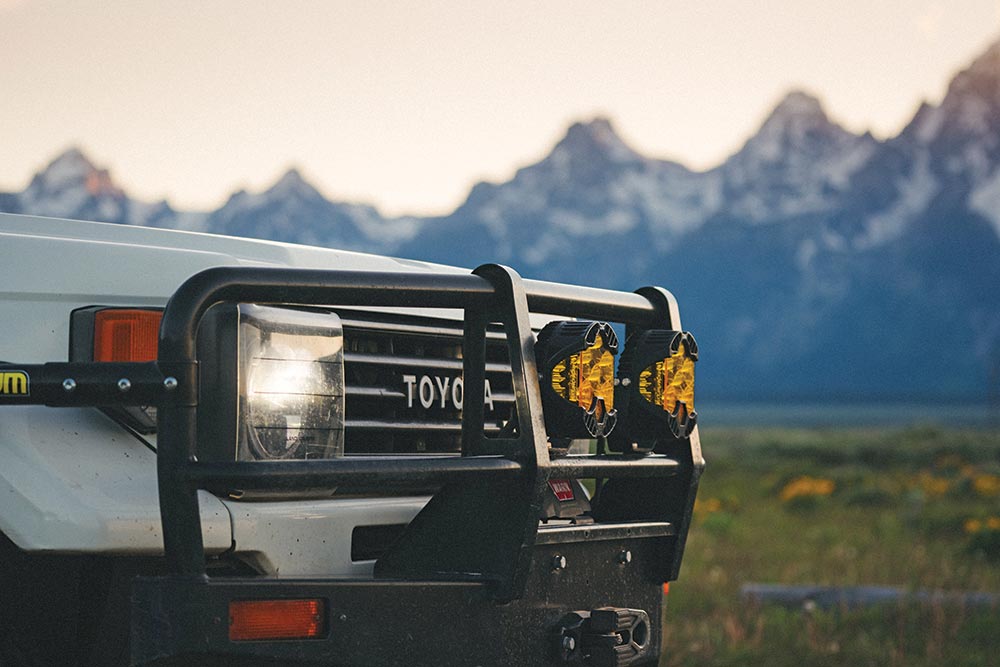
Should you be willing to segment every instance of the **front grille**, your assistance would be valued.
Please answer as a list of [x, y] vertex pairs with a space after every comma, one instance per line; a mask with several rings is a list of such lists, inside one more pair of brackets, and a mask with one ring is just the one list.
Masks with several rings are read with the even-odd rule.
[[[345, 412], [345, 454], [391, 454], [458, 453], [461, 449], [461, 405], [464, 401], [464, 385], [457, 389], [454, 382], [462, 377], [462, 322], [339, 311], [344, 330], [346, 399]], [[485, 414], [487, 434], [495, 434], [511, 417], [514, 400], [509, 359], [504, 335], [499, 329], [487, 332], [486, 372], [489, 390]]]

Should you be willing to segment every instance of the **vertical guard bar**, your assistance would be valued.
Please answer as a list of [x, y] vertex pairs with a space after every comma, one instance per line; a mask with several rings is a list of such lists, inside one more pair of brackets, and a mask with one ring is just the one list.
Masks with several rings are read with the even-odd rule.
[[163, 407], [158, 409], [157, 474], [165, 557], [170, 571], [183, 575], [205, 576], [205, 562], [202, 529], [197, 490], [184, 476], [184, 466], [195, 460], [194, 447], [197, 440], [196, 407]]
[[534, 350], [535, 339], [530, 324], [530, 314], [526, 293], [520, 276], [510, 267], [488, 263], [477, 268], [472, 272], [489, 280], [498, 295], [502, 295], [500, 306], [508, 344], [518, 426], [518, 457], [525, 466], [522, 481], [525, 507], [516, 507], [516, 511], [523, 512], [520, 544], [509, 580], [502, 580], [496, 597], [503, 601], [520, 598], [523, 594], [530, 568], [533, 549], [538, 532], [538, 521], [544, 490], [548, 480], [549, 456], [537, 366]]
[[[683, 451], [671, 452], [684, 464], [683, 468], [684, 472], [676, 487], [666, 496], [673, 499], [670, 506], [682, 508], [680, 513], [670, 517], [677, 527], [676, 544], [669, 562], [664, 564], [663, 580], [675, 580], [678, 576], [693, 514], [694, 504], [701, 475], [706, 465], [702, 453], [697, 423], [688, 439]], [[640, 295], [646, 297], [658, 312], [657, 318], [665, 322], [666, 328], [679, 331], [683, 328], [680, 317], [678, 303], [672, 293], [660, 287], [646, 286], [634, 291]]]
[[473, 273], [490, 281], [500, 299], [499, 306], [506, 331], [512, 371], [516, 410], [518, 414], [520, 438], [524, 447], [531, 447], [532, 451], [523, 451], [522, 456], [538, 465], [548, 465], [548, 453], [537, 367], [534, 350], [535, 338], [530, 326], [530, 315], [526, 294], [520, 276], [511, 268], [495, 264], [486, 264], [475, 269]]
[[463, 335], [463, 394], [462, 417], [462, 456], [476, 455], [480, 452], [483, 436], [485, 412], [485, 395], [486, 329], [489, 323], [489, 318], [484, 307], [466, 307]]
[[[463, 449], [478, 453], [500, 454], [521, 462], [522, 474], [512, 478], [485, 477], [446, 484], [416, 516], [393, 547], [378, 560], [374, 571], [378, 578], [476, 578], [494, 583], [493, 596], [499, 603], [521, 598], [529, 573], [543, 491], [547, 478], [549, 461], [527, 298], [519, 275], [510, 268], [493, 264], [478, 267], [473, 273], [488, 280], [493, 287], [495, 298], [488, 313], [486, 306], [466, 308], [466, 334], [473, 336], [464, 349], [466, 370], [464, 408], [472, 407], [473, 414], [463, 415]], [[500, 321], [505, 328], [512, 373], [518, 429], [518, 438], [485, 439], [483, 435], [484, 333], [489, 321]]]
[[[705, 465], [697, 424], [688, 438], [670, 444], [667, 453], [681, 462], [681, 473], [670, 484], [658, 479], [607, 479], [601, 490], [601, 504], [593, 510], [597, 521], [620, 521], [637, 518], [672, 522], [677, 529], [673, 544], [664, 552], [658, 575], [664, 582], [677, 579], [693, 514], [693, 509], [700, 477]], [[638, 288], [635, 293], [647, 299], [655, 313], [645, 324], [630, 320], [626, 325], [626, 346], [631, 335], [652, 329], [682, 330], [678, 303], [671, 292], [655, 285]], [[636, 506], [642, 508], [637, 515], [631, 508]]]

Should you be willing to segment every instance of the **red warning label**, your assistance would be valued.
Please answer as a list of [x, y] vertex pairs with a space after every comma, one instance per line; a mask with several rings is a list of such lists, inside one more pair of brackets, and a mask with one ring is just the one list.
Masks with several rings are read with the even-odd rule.
[[562, 502], [571, 501], [575, 498], [572, 486], [568, 480], [559, 479], [557, 480], [549, 480], [548, 483], [551, 489], [558, 500]]

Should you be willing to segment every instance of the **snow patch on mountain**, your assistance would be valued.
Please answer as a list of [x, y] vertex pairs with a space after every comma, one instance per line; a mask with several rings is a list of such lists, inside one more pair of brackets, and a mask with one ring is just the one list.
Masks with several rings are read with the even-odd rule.
[[896, 200], [888, 209], [866, 218], [864, 232], [853, 240], [853, 247], [859, 250], [865, 250], [891, 242], [901, 236], [910, 221], [924, 211], [942, 187], [932, 173], [929, 154], [925, 151], [920, 153], [909, 174], [896, 182], [898, 193]]
[[967, 95], [962, 97], [956, 109], [951, 110], [957, 128], [969, 134], [981, 135], [989, 133], [993, 116], [993, 110], [988, 101], [974, 95]]
[[795, 262], [800, 271], [804, 272], [809, 269], [811, 262], [818, 252], [818, 243], [813, 239], [809, 238], [804, 240], [799, 243], [796, 253]]
[[914, 117], [913, 123], [914, 129], [913, 128], [914, 135], [919, 143], [924, 144], [928, 144], [934, 140], [939, 134], [946, 117], [946, 115], [940, 107], [935, 107], [923, 102]]
[[992, 176], [982, 182], [970, 193], [969, 200], [970, 208], [984, 217], [991, 222], [999, 238], [1000, 236], [1000, 166], [993, 170]]
[[850, 179], [856, 173], [873, 157], [878, 147], [878, 143], [867, 134], [858, 141], [847, 146], [846, 150], [831, 157], [826, 163], [818, 165], [818, 172], [823, 180], [841, 191], [846, 190], [850, 185]]
[[616, 200], [632, 205], [643, 211], [652, 229], [671, 238], [695, 229], [722, 207], [722, 180], [718, 173], [698, 174], [675, 168], [674, 164], [666, 163], [654, 172], [628, 172], [615, 179], [610, 185]]

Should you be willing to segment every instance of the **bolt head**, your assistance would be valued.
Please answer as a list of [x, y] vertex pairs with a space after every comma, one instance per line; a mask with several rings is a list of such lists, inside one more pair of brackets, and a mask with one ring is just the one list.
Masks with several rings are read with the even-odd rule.
[[574, 651], [576, 647], [575, 639], [571, 636], [564, 636], [562, 642], [562, 648], [568, 652]]
[[559, 570], [567, 568], [567, 561], [565, 557], [561, 555], [557, 555], [552, 558], [552, 566], [553, 570]]
[[623, 550], [619, 555], [618, 559], [621, 564], [629, 564], [632, 560], [632, 554], [630, 550]]
[[77, 385], [76, 381], [71, 378], [66, 378], [62, 383], [62, 387], [67, 393], [71, 393], [76, 389]]
[[117, 381], [117, 386], [119, 391], [123, 393], [128, 392], [131, 388], [131, 381], [127, 378], [123, 378]]
[[175, 390], [178, 386], [178, 380], [172, 376], [167, 376], [163, 381], [163, 386], [167, 391], [171, 391]]

